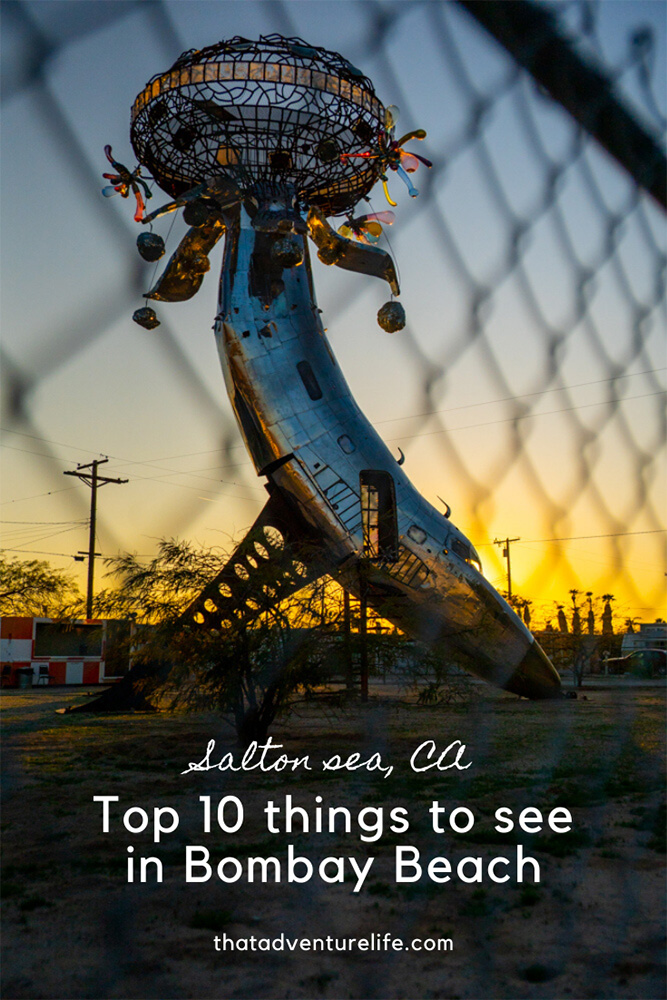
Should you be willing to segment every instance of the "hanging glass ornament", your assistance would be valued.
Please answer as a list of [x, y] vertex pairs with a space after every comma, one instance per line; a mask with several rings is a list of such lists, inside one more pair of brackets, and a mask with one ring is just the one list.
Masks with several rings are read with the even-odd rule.
[[142, 221], [145, 209], [143, 194], [148, 200], [152, 195], [145, 181], [141, 179], [141, 167], [139, 166], [132, 172], [124, 165], [113, 158], [111, 145], [105, 145], [104, 150], [106, 156], [116, 172], [115, 174], [103, 173], [103, 177], [111, 181], [111, 185], [105, 187], [102, 192], [105, 197], [111, 197], [118, 193], [124, 198], [128, 197], [130, 190], [135, 195], [136, 205], [134, 220], [138, 223]]
[[134, 322], [146, 329], [151, 330], [160, 325], [160, 322], [157, 317], [155, 311], [149, 307], [142, 307], [134, 312], [133, 317]]
[[382, 306], [378, 312], [377, 319], [379, 326], [386, 331], [390, 333], [396, 332], [404, 328], [406, 323], [406, 316], [404, 308], [399, 302], [393, 301], [389, 301]]
[[337, 229], [339, 234], [349, 239], [354, 238], [363, 243], [374, 245], [378, 243], [383, 231], [381, 224], [392, 225], [395, 220], [395, 214], [389, 210], [376, 213], [371, 213], [355, 218], [350, 218]]
[[422, 140], [427, 137], [424, 129], [412, 130], [397, 140], [394, 135], [399, 112], [398, 108], [390, 104], [385, 110], [384, 131], [380, 130], [375, 141], [368, 137], [369, 149], [359, 153], [342, 153], [340, 159], [343, 163], [348, 159], [361, 159], [376, 160], [385, 195], [389, 204], [395, 208], [396, 203], [390, 196], [387, 184], [387, 169], [396, 172], [406, 186], [411, 197], [416, 197], [419, 193], [407, 175], [416, 171], [420, 163], [431, 169], [433, 163], [418, 153], [411, 153], [403, 149], [404, 144], [413, 139]]
[[137, 239], [137, 248], [140, 255], [143, 259], [149, 262], [154, 262], [160, 259], [165, 253], [165, 246], [163, 238], [157, 234], [149, 232], [144, 232], [139, 235]]
[[183, 218], [187, 225], [193, 227], [198, 228], [204, 225], [209, 220], [209, 212], [203, 200], [197, 199], [185, 205], [183, 212]]

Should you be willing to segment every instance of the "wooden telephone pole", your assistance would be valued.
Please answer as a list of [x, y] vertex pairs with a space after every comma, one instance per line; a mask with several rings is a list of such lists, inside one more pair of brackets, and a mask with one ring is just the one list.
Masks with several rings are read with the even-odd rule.
[[[78, 465], [76, 471], [65, 471], [63, 474], [77, 477], [91, 488], [91, 497], [89, 535], [87, 591], [86, 606], [86, 619], [91, 619], [92, 615], [94, 572], [94, 563], [96, 555], [95, 546], [97, 503], [97, 492], [98, 488], [109, 483], [120, 484], [128, 483], [128, 479], [111, 478], [98, 475], [98, 467], [108, 461], [108, 457], [83, 465]], [[92, 472], [84, 472], [89, 468]]]
[[511, 565], [510, 554], [510, 547], [511, 543], [519, 541], [519, 537], [516, 538], [494, 539], [494, 545], [503, 546], [502, 554], [506, 558], [507, 570], [507, 578], [508, 598], [512, 597]]

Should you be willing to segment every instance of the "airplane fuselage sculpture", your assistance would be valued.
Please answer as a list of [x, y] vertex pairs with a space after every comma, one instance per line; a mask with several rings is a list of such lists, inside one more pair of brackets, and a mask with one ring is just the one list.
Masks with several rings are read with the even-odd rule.
[[[483, 576], [478, 555], [460, 530], [421, 496], [353, 399], [325, 333], [316, 300], [307, 239], [314, 240], [321, 261], [388, 280], [394, 296], [399, 290], [391, 257], [362, 235], [380, 228], [351, 217], [353, 208], [380, 178], [387, 194], [387, 168], [401, 174], [413, 196], [417, 193], [407, 177], [423, 159], [402, 149], [403, 142], [426, 135], [415, 131], [397, 141], [392, 137], [396, 117], [380, 104], [368, 79], [337, 54], [309, 47], [300, 40], [270, 36], [253, 43], [241, 38], [183, 55], [171, 70], [148, 83], [133, 108], [132, 142], [140, 162], [175, 200], [142, 220], [147, 223], [180, 206], [191, 227], [148, 297], [154, 301], [179, 301], [196, 293], [208, 268], [208, 252], [224, 234], [225, 242], [215, 334], [226, 385], [241, 432], [258, 474], [267, 478], [268, 505], [221, 573], [187, 612], [189, 620], [218, 629], [242, 602], [249, 615], [262, 604], [247, 597], [258, 561], [275, 559], [279, 571], [267, 598], [275, 599], [326, 573], [407, 633], [429, 644], [443, 643], [463, 657], [471, 672], [508, 690], [535, 699], [560, 695], [559, 676], [520, 618]], [[403, 326], [402, 307], [393, 301], [380, 310], [379, 321], [389, 331]], [[143, 233], [139, 250], [150, 260], [162, 253], [160, 237]], [[345, 232], [362, 236], [362, 243], [333, 231], [326, 217], [347, 214]], [[150, 328], [159, 324], [153, 309], [146, 307], [134, 314], [137, 322]], [[295, 544], [298, 558], [275, 549], [275, 531], [283, 543]]]

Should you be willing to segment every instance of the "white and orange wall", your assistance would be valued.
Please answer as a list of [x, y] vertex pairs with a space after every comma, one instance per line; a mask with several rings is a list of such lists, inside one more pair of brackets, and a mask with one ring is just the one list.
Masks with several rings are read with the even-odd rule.
[[19, 670], [32, 669], [31, 686], [79, 684], [92, 685], [106, 682], [105, 667], [106, 623], [101, 620], [91, 620], [74, 624], [95, 625], [103, 629], [101, 655], [35, 656], [35, 640], [38, 623], [52, 623], [50, 618], [15, 616], [3, 616], [0, 620], [0, 674], [2, 687], [17, 687], [19, 683]]

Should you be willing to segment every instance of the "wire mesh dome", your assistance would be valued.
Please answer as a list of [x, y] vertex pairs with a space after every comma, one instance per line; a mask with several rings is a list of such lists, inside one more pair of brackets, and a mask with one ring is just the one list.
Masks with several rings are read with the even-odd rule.
[[181, 55], [170, 70], [153, 78], [135, 100], [132, 111], [131, 140], [137, 157], [164, 190], [175, 197], [212, 176], [223, 176], [237, 183], [245, 193], [263, 190], [290, 193], [304, 204], [320, 207], [328, 216], [348, 212], [372, 188], [380, 173], [375, 160], [340, 156], [344, 153], [364, 153], [384, 127], [385, 113], [369, 79], [338, 54], [306, 44], [303, 40], [274, 34], [252, 41], [239, 37]]

